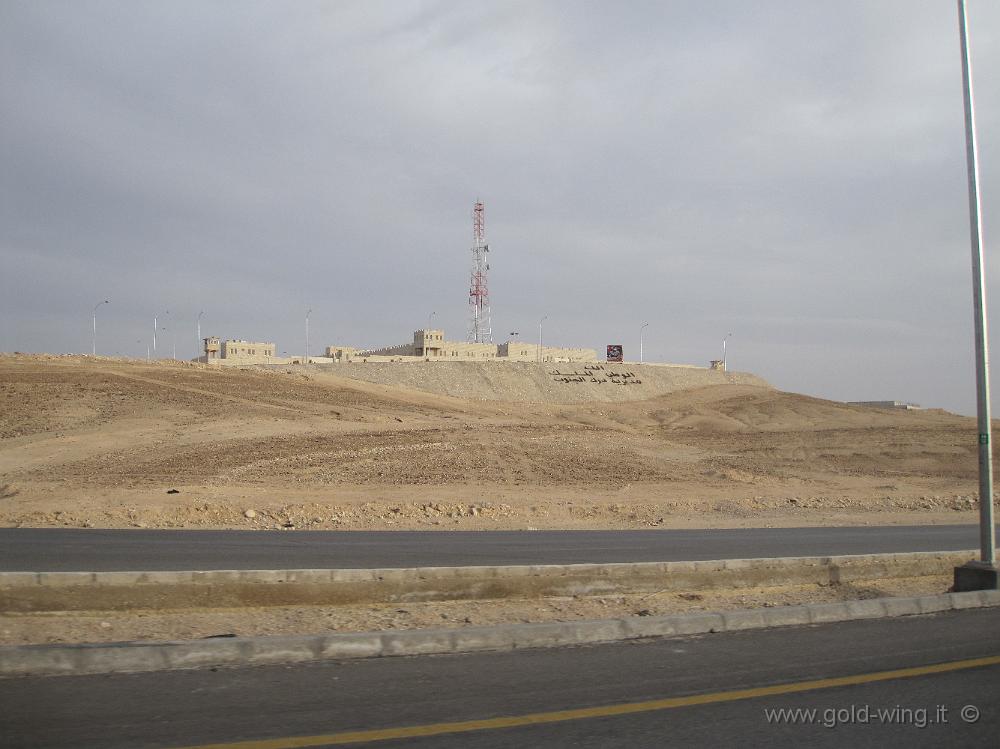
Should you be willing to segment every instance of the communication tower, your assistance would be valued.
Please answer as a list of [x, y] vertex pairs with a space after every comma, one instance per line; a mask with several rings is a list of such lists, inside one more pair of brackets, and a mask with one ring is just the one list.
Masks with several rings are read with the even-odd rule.
[[488, 286], [488, 278], [489, 264], [487, 259], [489, 248], [485, 241], [484, 203], [476, 201], [473, 210], [474, 240], [472, 249], [473, 261], [470, 286], [469, 301], [471, 310], [469, 332], [469, 341], [476, 343], [492, 343], [491, 316]]

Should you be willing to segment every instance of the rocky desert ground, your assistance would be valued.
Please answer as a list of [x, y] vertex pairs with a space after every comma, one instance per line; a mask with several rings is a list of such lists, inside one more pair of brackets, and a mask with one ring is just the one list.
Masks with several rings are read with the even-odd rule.
[[0, 525], [9, 526], [301, 529], [477, 529], [711, 527], [976, 522], [976, 432], [974, 420], [939, 411], [893, 411], [862, 408], [779, 391], [754, 376], [650, 365], [604, 365], [600, 371], [573, 365], [488, 363], [346, 364], [323, 367], [219, 368], [184, 362], [151, 362], [75, 356], [0, 355]]

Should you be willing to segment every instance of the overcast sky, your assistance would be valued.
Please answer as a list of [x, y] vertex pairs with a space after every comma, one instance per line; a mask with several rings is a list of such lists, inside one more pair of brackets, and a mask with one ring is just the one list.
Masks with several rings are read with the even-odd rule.
[[[560, 2], [56, 2], [0, 0], [0, 351], [90, 352], [92, 308], [99, 300], [98, 353], [145, 356], [156, 315], [162, 327], [157, 353], [196, 356], [196, 318], [202, 310], [202, 334], [277, 342], [278, 352], [302, 353], [307, 308], [313, 354], [329, 343], [377, 347], [405, 342], [431, 315], [450, 340], [466, 338], [473, 202], [485, 201], [494, 333], [535, 340], [544, 314], [546, 343], [599, 348], [622, 342], [627, 358], [638, 358], [639, 326], [645, 321], [648, 360], [701, 364], [718, 357], [728, 332], [731, 368], [756, 372], [780, 388], [840, 400], [896, 398], [968, 413], [974, 412], [971, 280], [957, 13], [952, 0]], [[979, 131], [991, 325], [1000, 332], [1000, 265], [996, 262], [1000, 188], [1000, 6], [991, 0], [969, 0]]]

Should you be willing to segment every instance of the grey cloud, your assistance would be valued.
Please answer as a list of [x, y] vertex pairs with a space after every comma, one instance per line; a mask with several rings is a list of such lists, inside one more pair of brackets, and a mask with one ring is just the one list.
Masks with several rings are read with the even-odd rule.
[[[464, 334], [471, 202], [486, 200], [496, 329], [535, 339], [538, 318], [548, 313], [546, 339], [594, 347], [621, 341], [634, 354], [640, 321], [649, 320], [647, 355], [665, 360], [703, 362], [718, 355], [722, 335], [732, 329], [734, 362], [786, 388], [831, 397], [897, 397], [969, 412], [972, 408], [969, 261], [956, 21], [953, 3], [775, 1], [755, 3], [408, 2], [250, 3], [9, 2], [0, 7], [0, 198], [0, 350], [88, 350], [89, 312], [98, 298], [113, 298], [100, 314], [106, 351], [144, 354], [153, 314], [169, 308], [188, 357], [194, 355], [194, 319], [201, 308], [212, 333], [277, 340], [279, 350], [301, 349], [305, 309], [312, 307], [313, 341], [383, 344], [402, 340], [432, 312], [452, 337]], [[988, 244], [996, 215], [1000, 119], [1000, 11], [993, 3], [971, 0]]]

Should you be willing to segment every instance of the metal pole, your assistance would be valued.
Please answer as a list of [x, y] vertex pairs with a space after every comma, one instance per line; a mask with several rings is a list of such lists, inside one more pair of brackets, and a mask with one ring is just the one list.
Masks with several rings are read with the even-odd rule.
[[200, 311], [197, 320], [197, 342], [198, 350], [200, 350], [202, 340], [201, 333], [200, 321], [205, 311]]
[[542, 361], [542, 326], [543, 322], [547, 319], [547, 315], [540, 319], [539, 326], [538, 349], [537, 359], [539, 363]]
[[731, 331], [723, 340], [723, 371], [726, 372], [728, 371], [727, 366], [727, 342], [728, 338], [732, 336]]
[[104, 304], [108, 304], [110, 300], [103, 300], [95, 305], [93, 309], [93, 322], [92, 345], [92, 355], [96, 357], [96, 313], [99, 307]]
[[152, 343], [152, 349], [154, 356], [156, 352], [156, 334], [158, 325], [157, 321], [157, 317], [158, 316], [154, 315], [154, 321]]
[[[169, 329], [166, 325], [161, 328], [165, 333]], [[168, 310], [164, 312], [164, 317], [169, 317], [169, 310]], [[155, 339], [154, 341], [154, 354], [155, 352]]]
[[648, 325], [648, 323], [643, 323], [640, 328], [640, 363], [643, 363], [643, 338], [644, 330]]
[[993, 566], [996, 561], [993, 509], [991, 426], [986, 306], [983, 266], [982, 227], [980, 211], [978, 157], [972, 84], [971, 59], [969, 52], [967, 19], [964, 0], [958, 0], [961, 46], [968, 183], [974, 307], [977, 396], [981, 562]]
[[311, 307], [306, 313], [305, 322], [305, 351], [304, 364], [308, 364], [309, 338], [309, 317], [312, 311]]
[[432, 318], [436, 315], [436, 311], [435, 311], [431, 313], [430, 314], [428, 318], [428, 330], [431, 329], [432, 325]]

